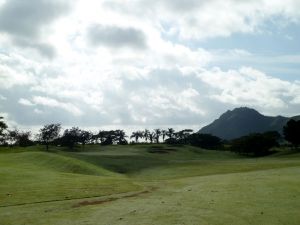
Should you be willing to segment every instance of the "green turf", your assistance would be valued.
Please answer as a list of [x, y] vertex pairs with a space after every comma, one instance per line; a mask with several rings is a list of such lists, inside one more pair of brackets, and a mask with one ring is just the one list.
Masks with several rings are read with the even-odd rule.
[[234, 225], [253, 224], [272, 225], [289, 224], [296, 225], [300, 224], [300, 154], [296, 152], [280, 152], [274, 155], [262, 158], [249, 158], [241, 157], [229, 152], [215, 151], [208, 151], [189, 146], [143, 145], [130, 145], [126, 146], [87, 146], [83, 149], [78, 147], [77, 152], [63, 152], [56, 148], [51, 148], [55, 153], [46, 153], [42, 147], [25, 149], [0, 149], [0, 225], [19, 224], [37, 224], [41, 225], [70, 224], [101, 224], [105, 225], [122, 224], [156, 225], [181, 224], [193, 225], [212, 224], [229, 224]]

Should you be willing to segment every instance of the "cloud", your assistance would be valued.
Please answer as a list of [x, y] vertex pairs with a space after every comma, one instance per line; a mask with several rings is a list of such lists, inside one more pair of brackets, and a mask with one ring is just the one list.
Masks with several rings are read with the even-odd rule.
[[[271, 19], [281, 32], [285, 24], [299, 24], [299, 0], [278, 1], [258, 0], [249, 1], [227, 0], [197, 1], [163, 0], [159, 1], [141, 0], [128, 0], [90, 1], [80, 0], [72, 1], [70, 11], [70, 1], [56, 0], [52, 1], [40, 0], [27, 1], [7, 0], [0, 7], [0, 58], [0, 94], [6, 97], [7, 101], [1, 101], [1, 110], [6, 111], [20, 124], [37, 125], [58, 121], [66, 125], [95, 126], [107, 126], [111, 125], [126, 126], [199, 126], [212, 120], [222, 112], [241, 105], [246, 105], [271, 114], [294, 114], [299, 112], [299, 86], [298, 77], [286, 78], [283, 62], [291, 70], [298, 71], [299, 56], [289, 52], [266, 55], [251, 48], [251, 45], [235, 44], [238, 40], [233, 34], [241, 34], [248, 41], [247, 34], [263, 34], [277, 31], [265, 26]], [[219, 48], [215, 49], [214, 42], [209, 42], [218, 36]], [[276, 69], [278, 78], [264, 67]], [[226, 46], [227, 41], [233, 43], [230, 47]], [[296, 40], [298, 35], [292, 34]]]
[[[68, 103], [62, 102], [52, 98], [40, 96], [34, 96], [32, 100], [33, 101], [31, 101], [27, 99], [22, 99], [24, 98], [19, 99], [19, 103], [22, 105], [29, 106], [36, 106], [41, 105], [39, 106], [44, 106], [52, 108], [59, 108], [64, 110], [74, 115], [75, 116], [79, 116], [83, 115], [83, 112], [77, 107], [73, 104], [72, 103]], [[37, 113], [42, 113], [42, 111], [38, 109], [34, 109], [34, 112]]]
[[20, 99], [19, 99], [18, 103], [22, 105], [28, 106], [32, 106], [36, 105], [27, 99], [22, 98]]
[[37, 49], [40, 53], [45, 55], [48, 57], [53, 57], [54, 53], [53, 47], [49, 44], [42, 41], [45, 37], [47, 26], [54, 22], [57, 19], [68, 12], [70, 8], [69, 2], [60, 0], [34, 0], [28, 1], [10, 0], [4, 2], [0, 7], [0, 32], [6, 34], [10, 36], [13, 43], [22, 47], [26, 46], [28, 48]]
[[0, 95], [0, 101], [6, 101], [7, 99], [8, 98], [2, 95]]
[[42, 105], [52, 107], [60, 108], [65, 110], [76, 116], [80, 116], [84, 114], [83, 113], [79, 108], [74, 105], [70, 103], [66, 103], [58, 101], [56, 99], [45, 97], [40, 96], [36, 96], [33, 98], [33, 102], [37, 105]]
[[96, 46], [100, 45], [104, 45], [110, 47], [116, 48], [125, 47], [130, 47], [139, 49], [143, 49], [146, 48], [146, 37], [143, 32], [137, 29], [129, 27], [130, 28], [125, 28], [113, 26], [105, 26], [97, 24], [91, 26], [88, 30], [88, 39], [92, 45]]
[[255, 107], [274, 109], [283, 109], [288, 107], [300, 93], [300, 86], [296, 84], [269, 76], [260, 71], [247, 67], [242, 67], [241, 69], [237, 70], [222, 71], [217, 68], [211, 71], [207, 71], [198, 73], [198, 78], [209, 85], [212, 89], [210, 96], [210, 98], [221, 102], [238, 106], [239, 105], [245, 105]]
[[34, 83], [34, 78], [32, 74], [25, 71], [21, 72], [17, 71], [10, 67], [6, 65], [1, 65], [0, 63], [0, 82], [1, 84], [0, 89], [7, 89], [17, 85], [29, 85]]
[[37, 80], [35, 74], [41, 72], [40, 70], [41, 64], [38, 63], [26, 58], [19, 54], [17, 54], [12, 51], [8, 54], [4, 54], [0, 52], [0, 90], [3, 89], [8, 89], [12, 88], [16, 86], [24, 86], [33, 85]]
[[44, 26], [52, 22], [58, 17], [65, 13], [69, 6], [62, 1], [56, 0], [33, 0], [29, 1], [9, 0], [2, 5], [0, 9], [0, 30], [8, 33], [13, 35], [31, 38], [35, 38], [40, 36]]
[[29, 40], [27, 39], [13, 38], [13, 42], [20, 47], [24, 48], [33, 49], [37, 50], [38, 53], [41, 53], [39, 54], [47, 57], [47, 58], [52, 59], [56, 56], [56, 50], [52, 45], [45, 43], [42, 42]]
[[299, 23], [300, 14], [298, 10], [300, 5], [298, 0], [289, 0], [284, 2], [280, 0], [269, 1], [267, 0], [257, 0], [247, 1], [229, 0], [223, 1], [217, 0], [205, 1], [187, 0], [189, 1], [171, 0], [156, 1], [146, 0], [141, 1], [135, 0], [127, 0], [126, 3], [115, 0], [109, 0], [104, 3], [105, 7], [123, 14], [135, 15], [140, 19], [146, 19], [150, 18], [156, 21], [154, 22], [161, 25], [166, 34], [173, 31], [169, 34], [176, 35], [183, 39], [206, 39], [214, 37], [228, 37], [235, 33], [249, 33], [262, 32], [262, 25], [267, 21], [279, 16], [281, 20], [286, 20]]

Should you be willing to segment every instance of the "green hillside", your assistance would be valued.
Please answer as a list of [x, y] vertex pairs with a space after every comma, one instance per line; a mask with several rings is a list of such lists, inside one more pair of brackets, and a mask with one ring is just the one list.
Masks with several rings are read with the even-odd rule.
[[279, 225], [283, 224], [296, 225], [300, 223], [299, 211], [300, 207], [300, 153], [287, 150], [283, 150], [274, 155], [261, 158], [247, 158], [223, 151], [210, 151], [188, 146], [146, 145], [129, 145], [127, 146], [88, 146], [75, 152], [65, 152], [55, 149], [55, 153], [48, 153], [35, 149], [4, 151], [0, 151], [0, 219], [0, 225], [25, 224], [37, 225], [84, 224], [94, 225], [121, 224], [130, 225], [134, 224], [145, 225], [153, 224], [157, 225], [186, 224], [223, 225], [270, 224]]

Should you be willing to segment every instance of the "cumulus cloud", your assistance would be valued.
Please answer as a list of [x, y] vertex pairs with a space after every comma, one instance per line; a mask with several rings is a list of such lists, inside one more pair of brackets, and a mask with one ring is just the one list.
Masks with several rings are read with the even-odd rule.
[[129, 27], [130, 28], [126, 28], [111, 26], [104, 26], [97, 24], [91, 26], [88, 30], [88, 38], [91, 44], [95, 46], [100, 45], [106, 45], [110, 47], [116, 48], [125, 47], [131, 47], [135, 48], [140, 49], [146, 48], [146, 37], [143, 32], [137, 29]]
[[13, 43], [22, 47], [27, 46], [25, 47], [36, 49], [41, 53], [49, 57], [54, 57], [54, 50], [50, 44], [42, 42], [42, 38], [45, 38], [45, 34], [47, 26], [57, 19], [63, 15], [69, 10], [70, 6], [68, 1], [54, 0], [34, 0], [28, 1], [10, 0], [4, 2], [0, 7], [0, 32], [6, 34], [10, 36]]
[[[8, 99], [1, 102], [0, 109], [9, 112], [10, 116], [20, 123], [37, 125], [48, 122], [59, 121], [69, 125], [96, 126], [100, 125], [137, 126], [195, 126], [207, 123], [227, 109], [243, 105], [250, 106], [271, 114], [294, 114], [299, 112], [300, 84], [297, 77], [290, 81], [282, 75], [275, 78], [272, 74], [254, 66], [259, 63], [269, 67], [282, 63], [290, 63], [295, 71], [300, 56], [287, 53], [283, 55], [279, 52], [276, 57], [267, 57], [245, 50], [240, 46], [228, 49], [207, 49], [204, 44], [214, 37], [229, 37], [237, 33], [251, 34], [269, 32], [264, 26], [271, 19], [276, 25], [279, 17], [281, 22], [298, 24], [300, 6], [297, 0], [289, 0], [285, 2], [275, 0], [271, 2], [266, 0], [240, 1], [234, 0], [222, 1], [218, 0], [206, 1], [189, 0], [185, 1], [173, 0], [152, 1], [148, 0], [130, 0], [88, 1], [80, 0], [72, 1], [72, 11], [68, 1], [53, 0], [40, 0], [28, 1], [6, 0], [0, 7], [0, 42], [4, 47], [0, 51], [0, 94]], [[35, 52], [52, 59], [51, 61]], [[221, 64], [227, 64], [225, 70]], [[236, 39], [229, 39], [234, 43]]]
[[198, 74], [199, 79], [208, 84], [211, 88], [216, 90], [210, 97], [224, 103], [228, 103], [234, 105], [245, 105], [253, 107], [270, 108], [277, 108], [282, 109], [287, 107], [300, 92], [300, 86], [287, 81], [284, 81], [267, 75], [260, 71], [248, 67], [244, 67], [239, 70], [222, 71], [217, 68], [211, 71], [202, 72]]
[[[32, 100], [33, 101], [31, 101], [27, 99], [22, 99], [24, 98], [19, 99], [19, 103], [22, 105], [29, 106], [38, 106], [38, 105], [42, 106], [58, 108], [62, 109], [74, 115], [75, 116], [79, 116], [83, 115], [83, 112], [77, 107], [73, 104], [72, 103], [68, 103], [62, 102], [52, 98], [40, 96], [34, 96]], [[36, 113], [40, 113], [43, 111], [36, 109], [34, 109], [34, 112]]]
[[2, 5], [0, 9], [0, 28], [1, 30], [14, 35], [34, 38], [39, 36], [42, 29], [44, 25], [48, 24], [61, 15], [65, 12], [68, 7], [63, 1], [55, 0], [33, 0], [29, 1], [9, 0]]
[[170, 0], [157, 1], [145, 0], [141, 1], [137, 0], [132, 1], [130, 0], [121, 3], [116, 0], [109, 0], [104, 3], [107, 8], [118, 11], [125, 14], [135, 15], [142, 19], [150, 18], [156, 20], [166, 32], [172, 31], [171, 34], [177, 34], [184, 39], [206, 39], [212, 37], [227, 37], [234, 33], [247, 33], [262, 32], [261, 25], [273, 17], [282, 17], [287, 20], [295, 22], [299, 22], [300, 15], [299, 10], [300, 5], [298, 0], [289, 0], [284, 2], [279, 0], [270, 1], [266, 0], [243, 1], [231, 0], [222, 1], [218, 0], [206, 1], [197, 1], [193, 0], [183, 1], [178, 0], [174, 1]]
[[22, 105], [28, 106], [32, 106], [36, 105], [27, 99], [22, 98], [20, 99], [19, 99], [18, 103]]

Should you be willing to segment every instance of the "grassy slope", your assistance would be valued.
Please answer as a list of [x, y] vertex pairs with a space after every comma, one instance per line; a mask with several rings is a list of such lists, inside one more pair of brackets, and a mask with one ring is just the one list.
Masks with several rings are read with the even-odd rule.
[[[102, 204], [73, 208], [73, 206], [83, 201], [82, 199], [7, 207], [0, 207], [0, 224], [34, 224], [160, 224], [289, 224], [300, 224], [300, 217], [298, 213], [300, 206], [300, 154], [280, 155], [257, 159], [242, 158], [227, 152], [218, 152], [201, 150], [191, 147], [183, 147], [173, 148], [162, 146], [170, 152], [163, 154], [149, 153], [149, 146], [139, 146], [111, 147], [100, 148], [87, 148], [85, 152], [75, 153], [68, 153], [60, 152], [56, 154], [37, 152], [22, 153], [0, 154], [0, 179], [5, 182], [0, 182], [0, 206], [20, 203], [53, 200], [58, 200], [97, 196], [103, 196], [117, 193], [141, 190], [140, 186], [150, 189], [152, 193], [146, 193], [129, 198], [123, 198]], [[100, 198], [92, 198], [89, 202]], [[119, 171], [122, 175], [114, 173]]]
[[0, 154], [0, 164], [1, 168], [0, 173], [0, 191], [1, 199], [0, 206], [29, 203], [35, 202], [52, 201], [105, 195], [141, 189], [138, 186], [122, 176], [83, 161], [53, 153], [37, 152], [21, 152], [19, 153]]

